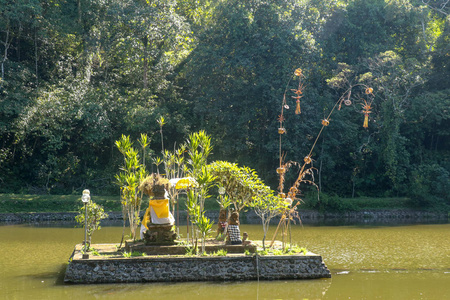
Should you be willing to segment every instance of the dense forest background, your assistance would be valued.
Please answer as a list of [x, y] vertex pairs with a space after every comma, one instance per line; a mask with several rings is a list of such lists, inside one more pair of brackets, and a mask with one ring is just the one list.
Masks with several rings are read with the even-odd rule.
[[[123, 133], [135, 139], [143, 132], [151, 137], [150, 159], [161, 155], [162, 146], [172, 149], [184, 141], [190, 132], [204, 130], [211, 136], [214, 148], [212, 159], [225, 160], [254, 168], [265, 182], [276, 189], [279, 152], [278, 118], [285, 88], [291, 109], [284, 112], [287, 133], [283, 138], [283, 152], [288, 160], [301, 161], [309, 151], [321, 127], [321, 122], [348, 86], [363, 81], [373, 88], [375, 97], [367, 128], [363, 128], [362, 108], [357, 99], [332, 115], [331, 122], [318, 141], [312, 156], [317, 170], [315, 180], [323, 192], [345, 197], [360, 196], [408, 196], [422, 207], [450, 204], [450, 1], [366, 0], [343, 1], [317, 0], [128, 0], [0, 0], [0, 193], [66, 194], [78, 193], [87, 186], [97, 194], [119, 194], [114, 178], [123, 159], [114, 144]], [[287, 85], [297, 67], [303, 70], [304, 92], [301, 101], [302, 114], [294, 115], [295, 100], [288, 91], [296, 87], [294, 81]], [[158, 120], [162, 115], [166, 121], [162, 142]], [[285, 180], [294, 181], [294, 173]]]

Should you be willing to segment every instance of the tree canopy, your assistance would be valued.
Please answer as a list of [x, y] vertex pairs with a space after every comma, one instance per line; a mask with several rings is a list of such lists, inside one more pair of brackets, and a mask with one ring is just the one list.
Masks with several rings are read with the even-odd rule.
[[[352, 103], [333, 114], [311, 154], [313, 167], [317, 169], [317, 182], [322, 191], [343, 196], [410, 196], [419, 205], [450, 204], [448, 193], [442, 192], [449, 189], [450, 157], [450, 21], [448, 5], [439, 5], [437, 1], [385, 0], [312, 1], [306, 0], [192, 1], [131, 0], [83, 1], [0, 0], [0, 191], [20, 193], [78, 193], [86, 187], [98, 194], [117, 194], [113, 176], [123, 159], [113, 144], [124, 134], [136, 140], [142, 132], [148, 135], [150, 152], [163, 156], [158, 149], [177, 147], [190, 132], [205, 130], [215, 146], [209, 160], [223, 160], [254, 168], [264, 181], [275, 189], [277, 182], [276, 170], [279, 159], [277, 120], [285, 93], [286, 103], [282, 152], [286, 160], [303, 161], [322, 126], [321, 122], [346, 90], [346, 85], [365, 84], [372, 87], [374, 95], [367, 128], [363, 128], [362, 97], [348, 95]], [[301, 114], [295, 115], [293, 71], [302, 68], [304, 87], [301, 102]], [[285, 175], [286, 185], [296, 181], [295, 173]], [[163, 136], [158, 121], [162, 116], [165, 121]], [[343, 65], [348, 71], [341, 77]]]

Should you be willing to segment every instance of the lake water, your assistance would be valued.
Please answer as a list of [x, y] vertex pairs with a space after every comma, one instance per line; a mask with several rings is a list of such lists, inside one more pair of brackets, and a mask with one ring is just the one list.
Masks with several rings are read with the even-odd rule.
[[[0, 225], [0, 299], [175, 299], [234, 299], [417, 299], [450, 299], [450, 224], [385, 226], [292, 226], [292, 241], [314, 253], [321, 254], [332, 273], [332, 279], [275, 281], [168, 283], [81, 285], [66, 285], [62, 282], [66, 264], [75, 244], [83, 241], [84, 229], [41, 224], [42, 225]], [[107, 226], [94, 233], [93, 243], [120, 242], [122, 227]], [[262, 227], [257, 225], [241, 225], [241, 231], [247, 231], [252, 239], [262, 239]], [[270, 238], [275, 228], [271, 228]]]

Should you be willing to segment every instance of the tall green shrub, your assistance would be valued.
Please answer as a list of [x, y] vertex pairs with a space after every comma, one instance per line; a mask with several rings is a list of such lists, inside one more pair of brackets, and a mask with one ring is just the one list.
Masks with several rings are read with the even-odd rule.
[[[115, 142], [117, 147], [124, 157], [124, 162], [120, 173], [115, 176], [117, 184], [120, 186], [122, 210], [123, 215], [124, 229], [126, 220], [128, 218], [130, 229], [132, 239], [136, 239], [136, 231], [140, 221], [140, 210], [143, 194], [139, 189], [140, 184], [147, 176], [147, 172], [144, 165], [141, 163], [140, 158], [139, 151], [134, 148], [133, 147], [129, 136], [122, 135], [121, 139]], [[147, 146], [148, 144], [147, 135], [142, 135], [139, 142], [144, 151]], [[122, 237], [122, 242], [124, 237], [124, 231]]]
[[84, 206], [79, 209], [79, 214], [75, 218], [76, 222], [84, 228], [85, 224], [85, 213], [87, 217], [86, 223], [87, 227], [86, 226], [87, 233], [87, 250], [90, 245], [92, 236], [95, 230], [100, 230], [101, 228], [100, 224], [101, 220], [107, 218], [108, 214], [104, 212], [103, 206], [99, 205], [95, 203], [91, 199], [86, 205], [86, 209]]

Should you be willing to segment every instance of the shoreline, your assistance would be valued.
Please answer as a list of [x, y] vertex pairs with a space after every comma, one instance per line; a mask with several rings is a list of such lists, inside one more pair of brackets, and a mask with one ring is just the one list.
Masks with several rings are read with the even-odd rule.
[[[339, 213], [327, 212], [322, 212], [311, 210], [300, 210], [298, 211], [301, 222], [297, 219], [295, 223], [310, 224], [328, 225], [347, 223], [359, 223], [366, 224], [376, 223], [380, 224], [399, 223], [411, 224], [414, 223], [432, 222], [445, 223], [450, 221], [450, 214], [446, 212], [425, 211], [410, 209], [372, 209], [368, 210], [352, 211]], [[75, 212], [42, 212], [36, 213], [30, 212], [28, 213], [0, 213], [0, 224], [13, 224], [43, 222], [75, 222], [75, 216], [79, 214]], [[261, 219], [252, 211], [241, 213], [240, 220], [242, 224], [260, 224]], [[122, 212], [107, 212], [109, 217], [101, 222], [105, 223], [122, 221]], [[218, 220], [218, 211], [207, 211], [206, 216], [213, 220]], [[186, 218], [186, 211], [180, 211], [180, 225], [184, 225]], [[279, 217], [273, 219], [271, 223], [275, 224], [279, 222]], [[141, 214], [145, 213], [141, 210]]]

